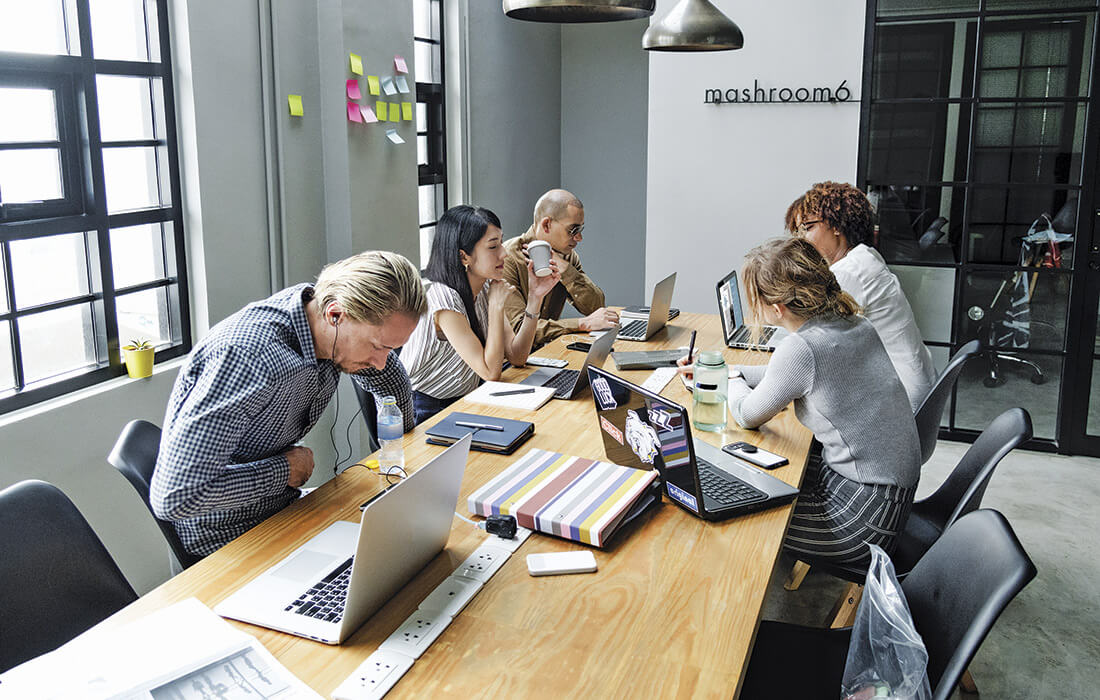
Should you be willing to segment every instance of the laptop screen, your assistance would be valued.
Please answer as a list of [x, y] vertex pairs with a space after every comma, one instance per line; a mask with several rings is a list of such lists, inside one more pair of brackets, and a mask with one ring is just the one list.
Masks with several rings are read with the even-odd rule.
[[613, 463], [645, 470], [658, 469], [670, 497], [696, 512], [700, 512], [694, 464], [694, 455], [687, 413], [683, 407], [658, 395], [652, 394], [610, 373], [590, 366], [588, 370], [599, 424], [607, 459]]
[[728, 341], [744, 323], [743, 315], [736, 272], [732, 272], [718, 284], [718, 296], [719, 308], [724, 328]]

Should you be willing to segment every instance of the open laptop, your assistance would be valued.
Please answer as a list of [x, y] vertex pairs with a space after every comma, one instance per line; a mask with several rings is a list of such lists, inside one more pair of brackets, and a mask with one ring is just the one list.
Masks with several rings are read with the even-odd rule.
[[414, 473], [368, 502], [359, 523], [337, 521], [214, 608], [219, 615], [331, 644], [339, 644], [349, 636], [445, 547], [450, 532], [471, 441], [469, 433]]
[[618, 334], [619, 339], [635, 341], [645, 341], [652, 337], [664, 327], [669, 319], [669, 314], [676, 277], [676, 273], [673, 273], [655, 285], [651, 303], [648, 308], [648, 316], [646, 320], [637, 319], [629, 321], [620, 327]]
[[593, 341], [579, 370], [563, 368], [559, 369], [544, 367], [538, 369], [519, 383], [529, 385], [555, 388], [554, 399], [571, 399], [588, 385], [588, 378], [585, 371], [589, 364], [602, 367], [611, 351], [616, 335], [617, 325]]
[[776, 326], [763, 325], [761, 329], [761, 334], [757, 345], [750, 344], [751, 330], [744, 322], [744, 317], [736, 271], [733, 271], [716, 284], [716, 289], [719, 309], [726, 345], [732, 348], [773, 352], [779, 344], [789, 333], [784, 329]]
[[589, 367], [588, 373], [607, 459], [613, 463], [644, 469], [657, 468], [669, 498], [694, 515], [709, 520], [719, 520], [788, 503], [798, 495], [798, 489], [707, 443], [693, 439], [688, 414], [682, 406], [600, 369]]

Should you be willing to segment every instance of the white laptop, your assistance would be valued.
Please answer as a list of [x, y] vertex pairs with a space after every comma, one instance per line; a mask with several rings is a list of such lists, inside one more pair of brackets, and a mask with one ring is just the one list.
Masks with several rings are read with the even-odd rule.
[[214, 608], [219, 615], [327, 643], [339, 645], [443, 549], [449, 537], [472, 436], [468, 434], [417, 471], [368, 502], [359, 523], [337, 521]]
[[654, 289], [651, 303], [648, 310], [648, 318], [644, 320], [638, 319], [624, 323], [620, 328], [617, 337], [624, 340], [639, 341], [645, 341], [652, 337], [664, 327], [669, 319], [669, 314], [677, 273], [673, 273], [656, 285]]
[[744, 322], [744, 317], [736, 271], [733, 271], [717, 283], [716, 288], [719, 309], [726, 345], [732, 348], [773, 352], [781, 341], [789, 334], [781, 327], [767, 325], [761, 326], [761, 334], [757, 344], [750, 344], [751, 330]]

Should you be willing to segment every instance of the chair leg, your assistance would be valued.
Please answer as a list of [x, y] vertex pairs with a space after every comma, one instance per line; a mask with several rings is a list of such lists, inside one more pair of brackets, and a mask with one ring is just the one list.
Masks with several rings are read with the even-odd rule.
[[966, 694], [977, 696], [979, 693], [978, 689], [968, 668], [963, 674], [960, 680], [959, 685], [961, 691]]
[[833, 608], [827, 621], [829, 628], [842, 628], [851, 626], [854, 622], [856, 614], [863, 591], [863, 586], [855, 583], [848, 583], [846, 589]]
[[784, 588], [789, 591], [793, 591], [798, 590], [810, 569], [810, 565], [798, 559], [792, 567], [784, 584]]

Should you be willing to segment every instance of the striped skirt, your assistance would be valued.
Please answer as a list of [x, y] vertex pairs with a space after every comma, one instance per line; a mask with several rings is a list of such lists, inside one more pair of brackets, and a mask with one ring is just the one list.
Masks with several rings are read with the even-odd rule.
[[834, 471], [825, 464], [821, 464], [820, 472], [810, 486], [799, 495], [783, 546], [801, 558], [852, 567], [864, 568], [870, 562], [868, 544], [874, 544], [892, 554], [896, 536], [905, 523], [914, 500], [915, 488], [904, 488], [895, 485], [865, 484], [847, 479]]

